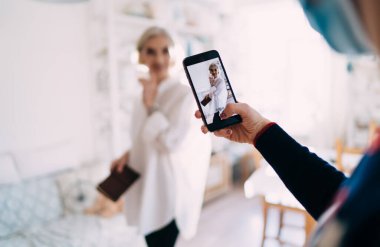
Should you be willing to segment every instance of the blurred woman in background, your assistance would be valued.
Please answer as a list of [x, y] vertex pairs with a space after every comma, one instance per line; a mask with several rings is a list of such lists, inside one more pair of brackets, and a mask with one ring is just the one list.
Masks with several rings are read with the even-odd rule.
[[191, 238], [195, 234], [203, 200], [203, 196], [211, 151], [210, 139], [203, 136], [197, 131], [197, 123], [193, 121], [190, 114], [195, 108], [194, 100], [190, 88], [169, 75], [169, 68], [173, 64], [170, 51], [174, 44], [172, 39], [166, 30], [158, 27], [151, 27], [144, 32], [137, 43], [137, 49], [139, 53], [139, 62], [149, 68], [150, 79], [139, 79], [143, 88], [141, 97], [135, 105], [132, 120], [132, 148], [112, 163], [111, 168], [120, 172], [126, 164], [140, 173], [141, 177], [126, 194], [126, 212], [128, 224], [137, 226], [140, 233], [144, 235], [148, 246], [156, 246], [167, 247], [174, 246], [179, 233], [185, 238]]

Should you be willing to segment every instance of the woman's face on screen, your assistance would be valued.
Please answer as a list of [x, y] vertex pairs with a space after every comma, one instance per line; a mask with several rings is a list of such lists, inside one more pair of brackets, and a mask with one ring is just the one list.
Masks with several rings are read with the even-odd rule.
[[216, 67], [212, 67], [209, 69], [211, 76], [212, 74], [212, 77], [216, 78], [218, 75], [218, 68]]
[[163, 80], [167, 77], [169, 72], [170, 58], [169, 50], [170, 46], [170, 42], [166, 37], [162, 35], [158, 35], [149, 39], [144, 45], [140, 53], [140, 61], [148, 67], [151, 73], [155, 74], [159, 80]]

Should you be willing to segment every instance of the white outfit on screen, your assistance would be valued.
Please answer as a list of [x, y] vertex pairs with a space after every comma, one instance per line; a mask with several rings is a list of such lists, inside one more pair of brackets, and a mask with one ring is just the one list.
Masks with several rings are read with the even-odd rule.
[[214, 86], [210, 87], [209, 95], [213, 101], [209, 102], [213, 104], [209, 108], [213, 110], [213, 114], [218, 111], [220, 115], [221, 114], [226, 106], [228, 93], [227, 91], [226, 84], [223, 79], [219, 76], [215, 78], [210, 77], [210, 84], [212, 81]]
[[132, 168], [139, 172], [141, 176], [137, 182], [127, 191], [125, 208], [128, 224], [137, 226], [140, 234], [146, 235], [160, 229], [175, 219], [181, 235], [187, 239], [195, 235], [202, 205], [207, 173], [210, 159], [211, 147], [210, 138], [199, 131], [199, 124], [193, 116], [196, 106], [190, 88], [173, 79], [168, 79], [160, 84], [156, 100], [159, 109], [149, 116], [140, 98], [134, 109], [132, 129], [132, 147], [130, 151], [129, 163]]

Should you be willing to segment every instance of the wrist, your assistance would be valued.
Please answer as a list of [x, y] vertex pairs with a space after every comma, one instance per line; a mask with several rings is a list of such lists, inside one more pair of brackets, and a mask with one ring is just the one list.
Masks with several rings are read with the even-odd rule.
[[255, 135], [252, 140], [253, 140], [253, 145], [255, 146], [259, 138], [272, 126], [276, 124], [275, 122], [272, 122], [266, 119], [259, 124], [257, 131]]

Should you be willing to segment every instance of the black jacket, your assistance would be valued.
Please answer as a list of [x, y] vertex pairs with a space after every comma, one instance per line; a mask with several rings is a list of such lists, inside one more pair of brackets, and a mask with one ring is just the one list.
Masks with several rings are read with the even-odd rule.
[[[380, 246], [380, 137], [375, 141], [350, 178], [348, 178], [342, 173], [307, 149], [299, 144], [277, 125], [272, 125], [256, 140], [256, 147], [277, 173], [286, 186], [312, 216], [317, 219], [333, 205], [334, 212], [320, 223], [315, 235], [318, 235], [318, 240], [311, 241], [311, 246]], [[320, 236], [326, 235], [326, 231], [333, 231], [338, 238], [336, 244]], [[325, 243], [320, 241], [329, 241]]]

